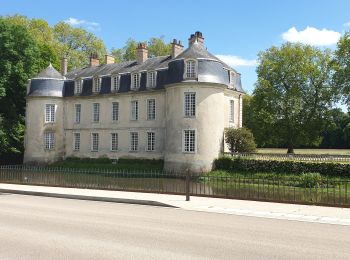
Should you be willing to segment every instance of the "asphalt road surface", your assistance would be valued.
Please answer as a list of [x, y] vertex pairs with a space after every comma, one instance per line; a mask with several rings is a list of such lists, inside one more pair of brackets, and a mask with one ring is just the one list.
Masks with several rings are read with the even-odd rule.
[[191, 211], [180, 209], [135, 205], [51, 198], [8, 194], [0, 194], [0, 259], [71, 259], [75, 260], [82, 259], [192, 259], [350, 259], [350, 226], [344, 226], [260, 218]]

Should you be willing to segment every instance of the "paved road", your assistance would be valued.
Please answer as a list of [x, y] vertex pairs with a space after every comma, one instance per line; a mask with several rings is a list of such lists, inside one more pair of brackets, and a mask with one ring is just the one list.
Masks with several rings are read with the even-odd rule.
[[0, 194], [0, 259], [99, 259], [253, 259], [350, 259], [350, 227], [346, 226], [290, 221], [191, 211], [169, 208], [63, 199], [7, 194]]

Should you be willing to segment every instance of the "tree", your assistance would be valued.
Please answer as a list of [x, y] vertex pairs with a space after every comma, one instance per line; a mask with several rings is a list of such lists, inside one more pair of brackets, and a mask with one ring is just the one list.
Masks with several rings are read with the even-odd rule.
[[336, 86], [339, 88], [342, 99], [347, 106], [350, 111], [350, 32], [346, 32], [340, 39], [337, 45], [337, 48], [335, 52], [335, 60], [334, 58], [335, 66], [336, 71], [333, 78]]
[[228, 145], [229, 149], [231, 152], [231, 154], [236, 153], [248, 153], [253, 152], [256, 150], [256, 146], [253, 135], [250, 130], [244, 127], [236, 129], [234, 128], [227, 128], [225, 131], [225, 141]]
[[321, 140], [320, 136], [325, 126], [327, 113], [334, 103], [336, 92], [335, 88], [331, 81], [331, 75], [333, 71], [333, 67], [331, 61], [331, 54], [329, 50], [322, 51], [317, 48], [306, 45], [287, 43], [279, 47], [272, 47], [265, 51], [259, 53], [259, 64], [257, 68], [258, 80], [253, 94], [253, 98], [252, 102], [253, 110], [258, 112], [254, 115], [266, 134], [266, 138], [280, 140], [288, 147], [288, 153], [293, 153], [295, 146], [302, 145], [315, 145], [319, 144]]

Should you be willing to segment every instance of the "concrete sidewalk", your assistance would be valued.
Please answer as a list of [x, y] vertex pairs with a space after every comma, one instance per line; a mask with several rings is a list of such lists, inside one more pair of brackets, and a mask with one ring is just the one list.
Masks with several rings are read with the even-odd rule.
[[40, 196], [44, 196], [60, 198], [87, 200], [148, 205], [178, 208], [186, 210], [191, 210], [225, 214], [230, 214], [248, 216], [270, 218], [321, 223], [344, 225], [350, 225], [350, 208], [342, 208], [291, 204], [264, 202], [242, 200], [224, 199], [191, 196], [191, 201], [185, 201], [185, 195], [173, 195], [149, 193], [97, 190], [38, 186], [7, 184], [0, 184], [0, 192], [5, 193], [9, 193]]

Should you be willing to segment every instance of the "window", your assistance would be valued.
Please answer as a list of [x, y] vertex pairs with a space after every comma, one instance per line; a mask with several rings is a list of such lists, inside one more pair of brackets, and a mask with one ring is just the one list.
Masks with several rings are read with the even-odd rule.
[[74, 137], [73, 146], [74, 151], [79, 151], [80, 149], [80, 133], [74, 133]]
[[120, 76], [118, 75], [114, 76], [112, 78], [112, 86], [111, 91], [113, 92], [117, 92], [119, 90], [120, 84]]
[[100, 104], [98, 103], [93, 103], [93, 122], [99, 122], [100, 112]]
[[152, 88], [156, 87], [156, 72], [154, 71], [150, 71], [152, 72], [148, 72], [147, 75], [147, 86], [148, 88]]
[[147, 102], [147, 119], [150, 120], [155, 120], [156, 107], [155, 104], [155, 99], [148, 99]]
[[92, 133], [91, 136], [91, 151], [95, 151], [95, 152], [99, 150], [99, 134], [97, 133]]
[[191, 92], [187, 92], [186, 94], [185, 92], [184, 103], [184, 107], [185, 117], [195, 117], [196, 115], [196, 93]]
[[183, 151], [187, 153], [193, 153], [195, 152], [196, 142], [196, 137], [195, 130], [184, 130], [183, 141]]
[[95, 93], [99, 93], [101, 89], [101, 79], [98, 77], [94, 77], [93, 80], [93, 92]]
[[118, 133], [111, 133], [111, 151], [117, 151], [118, 149]]
[[131, 120], [138, 120], [138, 101], [131, 101]]
[[55, 141], [55, 136], [54, 132], [45, 132], [44, 135], [44, 146], [45, 150], [52, 150], [54, 149]]
[[148, 132], [147, 135], [147, 151], [154, 151], [155, 149], [155, 133], [153, 132]]
[[81, 117], [81, 104], [75, 104], [75, 123], [80, 123]]
[[76, 81], [75, 79], [75, 84], [74, 93], [77, 94], [81, 94], [82, 90], [82, 81], [81, 79], [77, 79]]
[[45, 109], [45, 123], [51, 123], [55, 122], [55, 113], [56, 105], [54, 104], [46, 104]]
[[230, 71], [230, 84], [229, 88], [233, 88], [235, 83], [235, 73], [232, 71]]
[[118, 121], [119, 119], [119, 102], [112, 102], [112, 121]]
[[192, 60], [188, 60], [187, 62], [186, 60], [186, 78], [195, 78], [196, 76], [196, 61]]
[[229, 120], [230, 122], [234, 122], [234, 100], [230, 100], [230, 109]]
[[135, 73], [130, 76], [132, 77], [131, 88], [133, 90], [138, 89], [140, 86], [140, 77], [139, 73]]
[[138, 133], [136, 132], [131, 132], [130, 135], [130, 151], [138, 151]]

